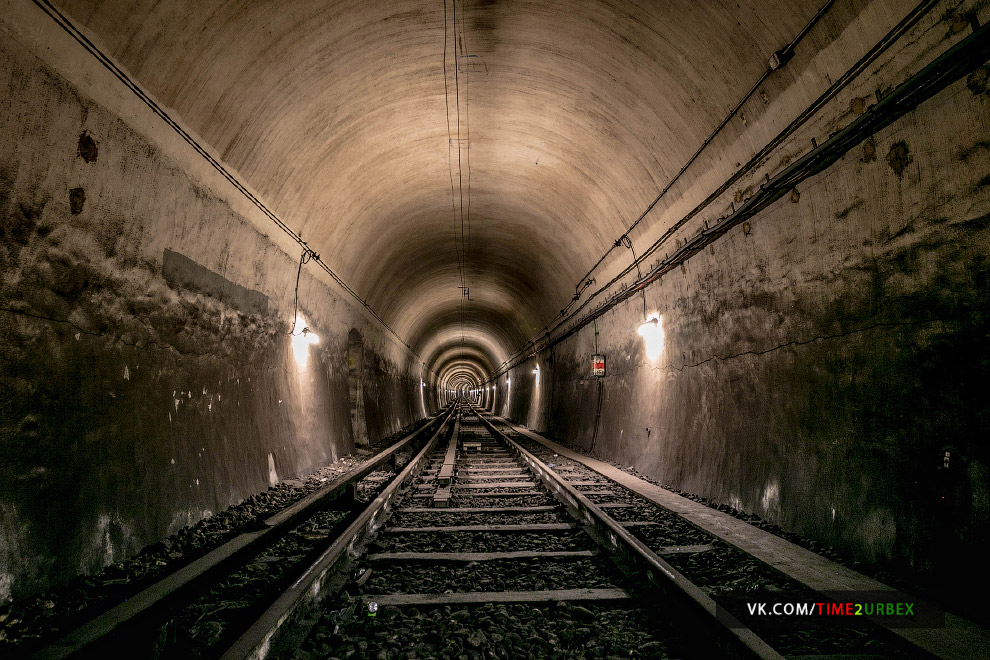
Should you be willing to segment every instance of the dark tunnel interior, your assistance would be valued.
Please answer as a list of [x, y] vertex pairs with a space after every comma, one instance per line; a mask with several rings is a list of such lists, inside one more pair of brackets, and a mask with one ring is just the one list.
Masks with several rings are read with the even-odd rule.
[[984, 627], [989, 622], [974, 586], [990, 578], [984, 555], [990, 536], [990, 125], [989, 3], [984, 0], [656, 0], [430, 0], [377, 1], [9, 0], [0, 19], [0, 392], [0, 610], [94, 574], [256, 495], [358, 455], [461, 402], [732, 515], [750, 516], [784, 538], [799, 538], [876, 577], [915, 586]]

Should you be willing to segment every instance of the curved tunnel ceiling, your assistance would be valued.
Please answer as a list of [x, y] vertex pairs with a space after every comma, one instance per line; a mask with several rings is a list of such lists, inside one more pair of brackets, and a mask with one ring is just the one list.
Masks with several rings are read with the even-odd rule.
[[[806, 0], [672, 1], [654, 2], [440, 0], [396, 2], [287, 0], [269, 3], [228, 0], [60, 0], [63, 10], [98, 36], [103, 47], [208, 143], [401, 335], [436, 373], [459, 379], [490, 372], [556, 316], [572, 295], [577, 281], [650, 202], [764, 70], [768, 53], [787, 43], [819, 8]], [[460, 285], [470, 287], [470, 299], [462, 297]]]

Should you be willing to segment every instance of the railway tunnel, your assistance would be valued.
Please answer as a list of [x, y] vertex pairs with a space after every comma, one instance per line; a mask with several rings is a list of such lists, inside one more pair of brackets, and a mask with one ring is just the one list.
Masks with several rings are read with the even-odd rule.
[[11, 642], [26, 610], [62, 607], [53, 593], [107, 571], [257, 498], [365, 460], [401, 436], [476, 415], [516, 434], [534, 434], [572, 452], [822, 555], [886, 584], [926, 596], [968, 625], [971, 657], [985, 657], [984, 552], [990, 528], [990, 460], [987, 455], [990, 281], [990, 5], [981, 0], [657, 1], [408, 0], [403, 2], [6, 0], [0, 13], [0, 129], [0, 531], [0, 643]]

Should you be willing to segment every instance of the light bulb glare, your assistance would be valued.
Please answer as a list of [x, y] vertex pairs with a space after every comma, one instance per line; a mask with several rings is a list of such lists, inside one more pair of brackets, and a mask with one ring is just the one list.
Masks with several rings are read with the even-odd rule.
[[658, 314], [654, 313], [647, 318], [646, 322], [641, 325], [638, 330], [638, 334], [644, 338], [646, 351], [648, 359], [652, 361], [656, 359], [662, 351], [664, 344], [664, 335], [661, 318]]

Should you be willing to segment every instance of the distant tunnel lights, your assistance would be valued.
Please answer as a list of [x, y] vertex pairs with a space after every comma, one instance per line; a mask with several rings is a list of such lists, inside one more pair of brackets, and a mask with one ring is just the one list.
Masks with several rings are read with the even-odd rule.
[[660, 315], [655, 313], [648, 316], [646, 322], [639, 327], [638, 334], [644, 338], [647, 356], [650, 361], [655, 360], [662, 351], [664, 343], [664, 334]]

